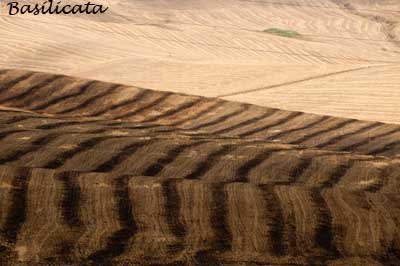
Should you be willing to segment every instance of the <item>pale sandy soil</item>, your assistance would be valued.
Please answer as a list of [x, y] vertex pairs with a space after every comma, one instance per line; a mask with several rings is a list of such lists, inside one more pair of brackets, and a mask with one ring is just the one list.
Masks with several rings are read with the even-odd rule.
[[[110, 12], [100, 16], [8, 16], [3, 12], [0, 19], [0, 68], [18, 68], [64, 74], [87, 78], [123, 83], [159, 90], [165, 90], [205, 96], [217, 96], [227, 99], [286, 109], [362, 119], [400, 123], [400, 44], [399, 35], [400, 2], [387, 0], [351, 1], [339, 0], [325, 1], [303, 0], [292, 1], [282, 0], [242, 1], [176, 0], [172, 1], [152, 0], [148, 1], [128, 0], [105, 1], [110, 7]], [[294, 30], [304, 35], [301, 39], [285, 38], [263, 33], [266, 28], [278, 28]]]

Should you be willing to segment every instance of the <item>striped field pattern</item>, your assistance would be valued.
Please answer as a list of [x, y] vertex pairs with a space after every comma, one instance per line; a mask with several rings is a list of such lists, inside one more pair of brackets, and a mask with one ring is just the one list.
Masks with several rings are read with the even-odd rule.
[[16, 70], [0, 70], [0, 265], [250, 265], [299, 266], [376, 265], [389, 266], [400, 265], [400, 125], [396, 125], [287, 111], [216, 99], [193, 96], [35, 72]]

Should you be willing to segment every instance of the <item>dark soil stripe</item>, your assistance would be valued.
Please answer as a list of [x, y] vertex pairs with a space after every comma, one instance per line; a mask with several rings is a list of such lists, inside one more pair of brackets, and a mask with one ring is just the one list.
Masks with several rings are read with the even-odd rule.
[[311, 164], [312, 163], [312, 159], [310, 158], [301, 158], [300, 161], [299, 165], [289, 173], [290, 180], [289, 180], [287, 185], [293, 184], [297, 182], [300, 177], [304, 174]]
[[224, 184], [220, 183], [213, 185], [212, 192], [213, 205], [212, 212], [210, 219], [210, 223], [212, 224], [216, 239], [212, 245], [209, 250], [202, 250], [196, 253], [194, 258], [196, 263], [195, 265], [222, 265], [219, 258], [224, 251], [228, 251], [232, 249], [232, 234], [231, 234], [228, 222], [228, 207], [227, 205], [228, 201], [227, 192], [225, 191]]
[[165, 199], [165, 207], [169, 229], [176, 238], [177, 242], [172, 245], [168, 247], [170, 253], [175, 254], [183, 250], [184, 248], [184, 242], [187, 231], [185, 227], [180, 218], [180, 214], [181, 202], [177, 188], [177, 184], [182, 181], [172, 180], [174, 181], [167, 181], [162, 184], [162, 189], [163, 195]]
[[8, 130], [10, 131], [0, 132], [0, 140], [2, 140], [7, 137], [16, 133], [26, 132], [25, 131], [25, 130]]
[[384, 154], [386, 152], [393, 151], [396, 146], [400, 145], [400, 140], [394, 140], [394, 141], [387, 143], [382, 147], [371, 150], [367, 152], [367, 154], [372, 155], [377, 155]]
[[97, 172], [109, 172], [114, 170], [117, 166], [121, 164], [130, 157], [140, 148], [147, 145], [150, 145], [155, 142], [159, 140], [157, 139], [150, 139], [152, 140], [147, 140], [133, 143], [125, 147], [124, 148], [123, 150], [116, 154], [109, 160], [98, 166], [94, 171]]
[[382, 126], [384, 124], [377, 122], [376, 122], [369, 125], [363, 127], [355, 131], [341, 135], [338, 135], [331, 139], [330, 139], [323, 143], [321, 143], [314, 147], [319, 148], [323, 148], [327, 146], [332, 145], [342, 140], [350, 137], [355, 135], [363, 133], [375, 128]]
[[56, 158], [45, 165], [44, 168], [56, 169], [62, 166], [66, 163], [66, 161], [72, 158], [78, 154], [86, 151], [91, 149], [101, 142], [111, 139], [112, 137], [108, 136], [106, 137], [98, 137], [87, 140], [79, 144], [79, 146], [73, 149], [64, 152], [58, 155], [56, 155]]
[[146, 97], [150, 95], [149, 91], [143, 90], [140, 91], [140, 92], [136, 94], [133, 98], [126, 100], [106, 108], [107, 109], [96, 111], [96, 112], [89, 115], [93, 116], [100, 116], [110, 112], [114, 110], [128, 105], [135, 104], [141, 101]]
[[[0, 100], [0, 104], [9, 103], [9, 102], [21, 100], [28, 96], [32, 95], [35, 91], [43, 87], [47, 86], [51, 84], [60, 78], [62, 76], [57, 75], [56, 76], [52, 76], [42, 81], [38, 84], [31, 87], [25, 91], [19, 94], [12, 96], [9, 97], [2, 100]], [[11, 103], [10, 106], [21, 107], [19, 106], [25, 107], [24, 104], [16, 104], [16, 105]]]
[[[103, 127], [97, 126], [95, 130], [64, 130], [60, 129], [55, 131], [62, 135], [66, 135], [70, 134], [72, 137], [81, 136], [93, 135], [93, 137], [98, 136], [98, 134], [106, 135], [117, 138], [124, 139], [132, 137], [144, 137], [155, 136], [156, 134], [152, 132], [140, 132], [139, 135], [137, 131], [130, 132], [133, 134], [121, 136], [109, 134], [116, 129], [120, 128], [108, 127]], [[20, 133], [24, 132], [27, 133], [34, 134], [42, 132], [42, 133], [46, 133], [46, 132], [34, 129], [14, 129], [12, 130], [0, 132], [0, 141], [3, 139], [16, 133]], [[156, 131], [157, 133], [164, 132], [176, 132], [172, 129], [170, 130]], [[131, 128], [127, 127], [123, 129], [142, 129], [140, 128], [133, 127]]]
[[26, 73], [19, 77], [9, 81], [2, 84], [0, 82], [0, 93], [1, 93], [5, 90], [7, 90], [11, 88], [12, 87], [16, 86], [17, 84], [26, 80], [33, 76], [36, 73]]
[[329, 153], [323, 153], [316, 155], [311, 156], [313, 157], [299, 158], [299, 162], [297, 166], [293, 169], [289, 171], [288, 176], [289, 176], [289, 180], [285, 181], [281, 181], [273, 182], [273, 185], [288, 186], [297, 183], [301, 184], [305, 182], [307, 182], [307, 180], [299, 180], [303, 175], [305, 179], [306, 178], [310, 176], [309, 175], [305, 176], [304, 175], [307, 171], [311, 165], [314, 159], [318, 157], [327, 156], [339, 156], [343, 155], [341, 154], [336, 153], [336, 154], [328, 152]]
[[271, 109], [263, 114], [244, 121], [235, 125], [213, 132], [212, 134], [225, 134], [229, 132], [246, 126], [257, 122], [271, 116], [277, 112], [278, 112], [278, 109]]
[[165, 118], [176, 114], [183, 111], [194, 107], [203, 101], [202, 97], [197, 99], [193, 100], [185, 103], [171, 110], [169, 110], [162, 114], [150, 118], [143, 121], [145, 123], [154, 122], [161, 119], [165, 119]]
[[314, 188], [311, 193], [311, 196], [317, 212], [318, 221], [315, 234], [315, 243], [317, 246], [322, 248], [329, 253], [324, 256], [335, 258], [339, 258], [340, 254], [334, 243], [332, 225], [332, 216], [327, 204], [324, 198], [322, 197], [321, 192], [318, 188]]
[[35, 146], [31, 146], [24, 150], [14, 150], [4, 157], [0, 159], [0, 164], [3, 164], [17, 161], [24, 156], [30, 153], [37, 151], [37, 145], [45, 145], [57, 138], [60, 135], [55, 133], [50, 133], [36, 140], [32, 143]]
[[[112, 126], [118, 126], [119, 130], [123, 124], [121, 122], [115, 121], [104, 121], [99, 120], [81, 121], [74, 121], [62, 120], [54, 118], [50, 118], [44, 117], [46, 118], [40, 118], [40, 122], [49, 120], [53, 120], [60, 121], [54, 123], [46, 124], [37, 126], [36, 129], [53, 129], [58, 128], [64, 126], [68, 126], [79, 125], [83, 126], [92, 125], [96, 125], [108, 127], [110, 129], [114, 129], [116, 128]], [[131, 127], [123, 126], [126, 128], [139, 128], [137, 127]]]
[[141, 107], [140, 108], [130, 112], [114, 117], [114, 119], [124, 119], [129, 118], [145, 111], [149, 109], [151, 109], [164, 102], [165, 101], [167, 101], [169, 97], [170, 97], [174, 94], [168, 92], [167, 93], [163, 93], [159, 98], [153, 101], [152, 102]]
[[110, 88], [88, 99], [84, 101], [76, 106], [57, 112], [55, 113], [60, 114], [64, 114], [74, 112], [87, 107], [94, 103], [99, 99], [113, 93], [122, 86], [118, 85], [112, 85]]
[[239, 167], [236, 173], [237, 177], [238, 177], [236, 181], [239, 182], [248, 182], [250, 171], [256, 167], [261, 164], [269, 158], [270, 158], [272, 154], [272, 153], [277, 150], [268, 150], [262, 152], [258, 154], [252, 159], [246, 162], [246, 163]]
[[88, 82], [87, 82], [79, 88], [77, 92], [73, 92], [65, 95], [56, 97], [42, 104], [32, 108], [32, 110], [41, 110], [46, 109], [51, 106], [58, 104], [71, 98], [77, 97], [87, 92], [88, 89], [94, 84], [96, 84], [96, 81], [90, 81]]
[[287, 254], [287, 244], [284, 240], [284, 232], [285, 224], [282, 207], [280, 201], [280, 200], [275, 191], [274, 186], [269, 186], [264, 186], [263, 192], [263, 196], [266, 202], [266, 209], [267, 215], [271, 220], [269, 226], [270, 253], [276, 256], [283, 256]]
[[29, 181], [31, 177], [31, 174], [29, 170], [24, 168], [17, 173], [12, 182], [13, 189], [11, 191], [11, 205], [9, 209], [5, 223], [2, 227], [1, 234], [7, 241], [14, 245], [15, 245], [19, 233], [22, 226], [26, 220], [27, 212], [28, 199], [27, 198]]
[[268, 124], [264, 126], [259, 127], [254, 129], [240, 134], [239, 136], [242, 137], [247, 137], [263, 131], [267, 130], [271, 128], [288, 122], [299, 116], [303, 115], [303, 113], [299, 112], [293, 112], [283, 118], [279, 119], [273, 123], [272, 124]]
[[53, 141], [61, 135], [60, 133], [49, 133], [51, 134], [46, 134], [46, 135], [37, 139], [32, 142], [32, 145], [38, 145], [43, 146], [48, 144]]
[[133, 206], [130, 198], [129, 187], [129, 176], [121, 176], [115, 180], [115, 185], [114, 196], [118, 201], [117, 209], [118, 211], [118, 217], [120, 224], [122, 228], [113, 233], [109, 238], [108, 236], [106, 247], [103, 249], [95, 252], [89, 256], [88, 255], [87, 261], [89, 261], [95, 265], [112, 265], [112, 260], [117, 257], [124, 253], [127, 248], [129, 244], [129, 240], [134, 236], [138, 229], [132, 212]]
[[342, 164], [338, 165], [334, 171], [322, 185], [322, 188], [326, 189], [327, 188], [331, 188], [340, 182], [340, 179], [346, 175], [347, 171], [353, 167], [355, 161], [354, 160], [350, 160], [344, 165]]
[[381, 133], [374, 136], [368, 137], [361, 141], [344, 147], [339, 150], [342, 151], [354, 151], [359, 147], [367, 144], [370, 142], [380, 138], [383, 138], [390, 135], [395, 133], [400, 132], [400, 128], [394, 128], [394, 129], [384, 132]]
[[66, 224], [71, 227], [78, 227], [82, 225], [79, 215], [79, 208], [81, 201], [81, 190], [75, 178], [79, 175], [75, 173], [69, 173], [63, 172], [56, 177], [62, 182], [63, 186], [63, 196], [61, 202], [61, 206], [64, 219]]
[[182, 153], [187, 150], [203, 144], [207, 142], [205, 141], [202, 141], [198, 142], [180, 145], [172, 149], [167, 152], [166, 156], [163, 157], [157, 160], [157, 162], [149, 166], [143, 173], [144, 176], [155, 176], [163, 170], [167, 165], [171, 163]]
[[[136, 129], [141, 127], [132, 127], [124, 126], [123, 123], [116, 121], [93, 120], [87, 121], [71, 121], [65, 120], [53, 119], [62, 122], [59, 122], [48, 124], [37, 126], [36, 129], [53, 129], [64, 126], [68, 126], [79, 125], [84, 126], [91, 125], [95, 125], [107, 127], [110, 129], [116, 129], [112, 126], [119, 126], [116, 128], [120, 129], [122, 125], [123, 127], [128, 129], [132, 128]], [[41, 119], [45, 121], [48, 120], [46, 119], [48, 118]]]
[[[180, 126], [187, 122], [192, 121], [193, 121], [202, 117], [209, 114], [215, 110], [219, 107], [223, 105], [223, 102], [221, 101], [215, 100], [216, 102], [212, 105], [207, 108], [208, 109], [202, 110], [202, 109], [198, 111], [198, 112], [190, 116], [183, 119], [177, 121], [171, 124], [168, 125], [170, 126]], [[202, 102], [205, 103], [212, 100], [206, 99]]]
[[232, 246], [232, 235], [229, 228], [228, 219], [229, 214], [228, 211], [229, 210], [227, 205], [228, 201], [227, 193], [223, 184], [217, 184], [213, 186], [213, 191], [212, 195], [214, 208], [213, 207], [213, 212], [211, 218], [211, 223], [216, 233], [217, 241], [216, 246], [218, 251], [231, 250]]
[[224, 145], [223, 147], [215, 151], [208, 155], [206, 159], [198, 163], [195, 170], [191, 173], [184, 177], [186, 179], [196, 179], [200, 178], [206, 174], [215, 164], [220, 163], [219, 161], [220, 157], [233, 152], [238, 148], [237, 146], [229, 145]]
[[319, 130], [311, 134], [303, 136], [303, 137], [294, 141], [288, 142], [291, 144], [300, 144], [308, 140], [332, 131], [334, 131], [344, 127], [350, 124], [358, 122], [357, 120], [352, 119], [350, 120], [346, 120], [335, 125], [324, 129]]
[[44, 129], [42, 130], [55, 129], [64, 126], [80, 125], [85, 124], [86, 124], [85, 122], [75, 121], [61, 121], [63, 122], [59, 122], [50, 124], [41, 125], [35, 128], [38, 129]]
[[240, 109], [227, 114], [217, 118], [208, 122], [202, 123], [193, 127], [192, 127], [187, 130], [198, 130], [224, 122], [229, 119], [238, 115], [248, 110], [250, 107], [249, 105], [245, 105], [240, 107]]
[[11, 124], [21, 122], [25, 120], [32, 119], [30, 118], [35, 118], [37, 117], [30, 116], [24, 115], [26, 116], [16, 116], [11, 118], [4, 122], [4, 124], [10, 125]]
[[268, 140], [279, 139], [293, 133], [308, 129], [316, 126], [330, 119], [332, 117], [327, 116], [323, 116], [318, 119], [317, 120], [298, 128], [291, 129], [283, 131], [274, 135], [270, 136], [267, 138], [265, 139]]

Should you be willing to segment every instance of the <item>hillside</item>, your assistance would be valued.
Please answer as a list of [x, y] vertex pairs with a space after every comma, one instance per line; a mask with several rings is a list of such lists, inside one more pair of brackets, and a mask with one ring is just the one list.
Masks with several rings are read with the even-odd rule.
[[53, 265], [67, 262], [71, 265], [374, 265], [397, 265], [399, 245], [399, 173], [400, 126], [396, 125], [286, 111], [227, 101], [74, 78], [66, 76], [16, 70], [2, 70], [0, 74], [1, 131], [0, 176], [0, 251], [3, 265]]
[[[7, 15], [7, 0], [0, 2], [0, 266], [399, 266], [400, 259], [400, 0], [102, 0], [90, 1], [108, 6], [107, 13], [94, 15]], [[62, 0], [62, 4], [83, 4], [77, 0]], [[20, 5], [42, 1], [20, 0]]]

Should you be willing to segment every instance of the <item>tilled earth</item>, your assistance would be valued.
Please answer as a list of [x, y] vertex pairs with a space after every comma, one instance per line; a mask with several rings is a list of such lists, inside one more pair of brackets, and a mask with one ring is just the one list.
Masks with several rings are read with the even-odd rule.
[[268, 265], [385, 266], [400, 265], [400, 125], [387, 124], [280, 110], [221, 100], [145, 89], [63, 76], [16, 70], [2, 70], [0, 76], [0, 265]]

